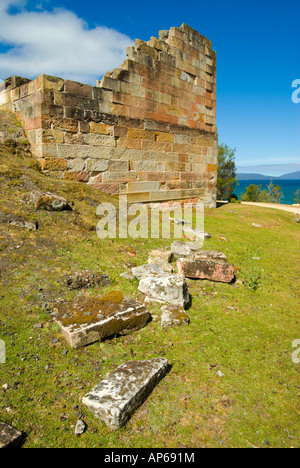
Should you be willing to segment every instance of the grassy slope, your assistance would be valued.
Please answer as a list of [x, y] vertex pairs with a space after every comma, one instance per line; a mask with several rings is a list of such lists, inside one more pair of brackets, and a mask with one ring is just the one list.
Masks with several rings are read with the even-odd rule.
[[[253, 293], [240, 282], [231, 285], [200, 281], [189, 281], [189, 291], [192, 296], [192, 305], [189, 310], [190, 326], [162, 332], [159, 320], [154, 320], [142, 330], [126, 337], [115, 338], [78, 350], [69, 349], [51, 318], [42, 308], [43, 302], [54, 304], [58, 298], [73, 299], [78, 293], [67, 289], [64, 282], [65, 275], [84, 268], [109, 274], [112, 284], [102, 292], [119, 289], [138, 298], [137, 282], [120, 278], [119, 274], [130, 266], [143, 264], [153, 248], [170, 245], [168, 240], [99, 240], [95, 232], [97, 203], [112, 200], [83, 185], [52, 180], [35, 171], [32, 159], [12, 154], [7, 147], [0, 147], [0, 213], [17, 215], [29, 220], [38, 220], [41, 229], [33, 233], [1, 222], [0, 227], [0, 338], [6, 342], [8, 362], [0, 365], [0, 420], [12, 424], [28, 434], [24, 447], [280, 447], [300, 446], [299, 440], [287, 436], [299, 437], [299, 365], [292, 363], [292, 341], [300, 337], [299, 316], [299, 225], [293, 222], [291, 213], [233, 204], [206, 213], [205, 229], [214, 235], [205, 242], [204, 248], [222, 250], [238, 269], [237, 278], [242, 280], [245, 270], [249, 271], [248, 253], [261, 259], [252, 261], [262, 269], [259, 288]], [[135, 414], [125, 428], [113, 434], [81, 405], [81, 397], [114, 368], [128, 359], [147, 359], [164, 355], [173, 366], [170, 372]], [[25, 202], [28, 192], [36, 187], [61, 195], [74, 202], [74, 211], [62, 213], [37, 212]], [[79, 439], [74, 434], [74, 425], [81, 414], [89, 428]], [[160, 316], [159, 307], [151, 306], [152, 314]], [[96, 288], [85, 293], [92, 295], [100, 294], [100, 290]], [[129, 255], [128, 246], [136, 250], [136, 258]], [[33, 328], [36, 323], [42, 323], [44, 328]], [[225, 375], [221, 378], [216, 374], [219, 369]], [[261, 224], [261, 228], [252, 227], [253, 222]], [[62, 355], [65, 348], [70, 350], [67, 355]], [[9, 384], [7, 391], [2, 388], [3, 384]]]

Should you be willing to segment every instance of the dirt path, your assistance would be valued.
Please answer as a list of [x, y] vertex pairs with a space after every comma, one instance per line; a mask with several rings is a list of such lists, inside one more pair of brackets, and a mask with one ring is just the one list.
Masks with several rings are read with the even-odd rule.
[[286, 211], [291, 212], [300, 216], [300, 206], [296, 206], [280, 204], [267, 203], [253, 202], [241, 202], [242, 204], [258, 206], [263, 207], [278, 209]]

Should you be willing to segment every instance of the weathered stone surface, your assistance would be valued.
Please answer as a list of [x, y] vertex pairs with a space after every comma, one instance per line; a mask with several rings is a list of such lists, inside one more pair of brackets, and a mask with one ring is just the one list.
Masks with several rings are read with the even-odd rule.
[[42, 209], [48, 211], [72, 211], [72, 208], [64, 198], [56, 195], [49, 192], [43, 193], [37, 191], [30, 194], [30, 199], [34, 203], [36, 211]]
[[178, 276], [177, 274], [171, 275], [166, 274], [156, 277], [150, 277], [141, 279], [138, 288], [142, 293], [146, 294], [147, 298], [151, 301], [163, 303], [168, 303], [179, 306], [184, 307], [189, 303], [189, 297], [187, 285], [184, 276], [180, 274]]
[[150, 316], [144, 305], [140, 304], [132, 298], [125, 296], [121, 291], [113, 291], [98, 297], [85, 297], [81, 296], [75, 304], [64, 303], [59, 305], [59, 311], [58, 315], [55, 319], [59, 326], [67, 341], [72, 348], [78, 348], [117, 334], [126, 334], [144, 327], [149, 320]]
[[198, 250], [194, 252], [194, 258], [197, 259], [217, 260], [217, 261], [225, 263], [227, 262], [227, 258], [225, 254], [223, 252], [217, 251], [210, 251]]
[[0, 422], [0, 448], [13, 448], [17, 446], [21, 441], [23, 437], [23, 433], [17, 430], [13, 427], [9, 425], [2, 422]]
[[185, 257], [189, 257], [192, 255], [192, 251], [190, 247], [185, 243], [184, 242], [174, 241], [171, 246], [171, 251], [174, 256], [178, 258]]
[[155, 249], [157, 250], [153, 250], [150, 255], [152, 258], [155, 257], [161, 258], [169, 262], [172, 260], [172, 252], [167, 250], [159, 249]]
[[148, 264], [155, 264], [159, 266], [165, 273], [173, 273], [174, 270], [172, 266], [168, 261], [163, 258], [157, 257], [150, 257], [148, 260]]
[[143, 279], [141, 278], [146, 278], [151, 276], [155, 276], [162, 275], [165, 273], [163, 269], [157, 264], [146, 264], [141, 266], [132, 268], [132, 274], [139, 280]]
[[230, 283], [234, 279], [235, 273], [234, 267], [232, 264], [223, 262], [206, 259], [178, 258], [177, 262], [178, 272], [186, 277], [191, 278], [207, 279], [213, 281]]
[[156, 358], [151, 360], [141, 361], [129, 361], [121, 365], [111, 373], [82, 398], [82, 401], [96, 417], [100, 418], [110, 429], [117, 430], [127, 423], [131, 415], [146, 399], [149, 394], [161, 379], [166, 375], [168, 368], [168, 361], [164, 358]]
[[165, 330], [170, 327], [185, 325], [188, 325], [190, 321], [188, 316], [184, 308], [176, 306], [170, 305], [166, 305], [161, 308], [162, 313], [161, 318], [161, 325], [163, 329], [164, 330]]

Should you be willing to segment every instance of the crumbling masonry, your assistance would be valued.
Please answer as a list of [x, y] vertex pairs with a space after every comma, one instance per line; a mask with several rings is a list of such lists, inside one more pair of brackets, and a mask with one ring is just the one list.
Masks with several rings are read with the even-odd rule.
[[0, 85], [0, 106], [13, 110], [24, 127], [34, 156], [38, 159], [42, 170], [51, 176], [88, 183], [102, 191], [112, 194], [126, 194], [129, 202], [135, 201], [146, 202], [199, 199], [207, 206], [214, 207], [216, 202], [217, 156], [216, 103], [216, 54], [212, 49], [210, 41], [188, 26], [184, 24], [179, 28], [172, 27], [169, 31], [160, 31], [158, 39], [152, 36], [149, 42], [137, 40], [134, 47], [126, 48], [127, 59], [119, 68], [107, 73], [95, 87], [50, 76], [42, 75], [33, 81], [18, 77], [9, 78]]

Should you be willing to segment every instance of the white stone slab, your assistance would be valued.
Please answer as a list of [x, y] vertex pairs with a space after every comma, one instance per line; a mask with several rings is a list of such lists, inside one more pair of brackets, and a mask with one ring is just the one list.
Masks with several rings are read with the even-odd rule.
[[149, 394], [157, 384], [165, 375], [168, 369], [168, 361], [162, 357], [149, 360], [141, 361], [129, 361], [121, 365], [111, 373], [82, 398], [82, 401], [96, 417], [100, 418], [110, 429], [117, 430], [126, 424], [133, 412], [145, 401]]

